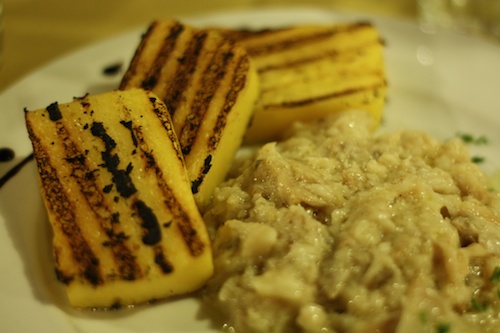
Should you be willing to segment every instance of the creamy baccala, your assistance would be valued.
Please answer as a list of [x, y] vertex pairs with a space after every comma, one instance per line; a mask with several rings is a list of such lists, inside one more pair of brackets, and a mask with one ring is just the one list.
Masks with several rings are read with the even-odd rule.
[[500, 196], [490, 188], [488, 180], [471, 158], [463, 142], [458, 139], [441, 142], [424, 133], [407, 130], [374, 134], [371, 130], [370, 117], [361, 112], [352, 111], [311, 124], [297, 124], [283, 141], [266, 144], [241, 162], [233, 176], [216, 190], [212, 204], [204, 216], [212, 232], [215, 261], [215, 275], [205, 290], [205, 299], [222, 313], [231, 332], [326, 332], [330, 333], [417, 332], [500, 332]]

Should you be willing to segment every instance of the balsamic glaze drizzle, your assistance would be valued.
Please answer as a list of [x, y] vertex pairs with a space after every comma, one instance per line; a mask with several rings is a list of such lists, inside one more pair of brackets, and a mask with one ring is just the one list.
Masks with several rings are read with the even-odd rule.
[[119, 62], [104, 67], [103, 72], [102, 70], [103, 75], [108, 76], [113, 76], [117, 75], [121, 73], [123, 67], [123, 63]]

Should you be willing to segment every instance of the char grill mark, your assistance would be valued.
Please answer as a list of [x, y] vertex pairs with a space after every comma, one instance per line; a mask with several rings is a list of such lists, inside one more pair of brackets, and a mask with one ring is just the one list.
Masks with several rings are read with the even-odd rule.
[[136, 76], [141, 64], [142, 58], [138, 55], [142, 54], [146, 44], [146, 41], [149, 39], [157, 25], [157, 23], [153, 23], [155, 24], [150, 25], [147, 31], [142, 35], [142, 41], [137, 48], [128, 69], [124, 75], [120, 84], [119, 89], [122, 90], [126, 89], [130, 82], [132, 78]]
[[[254, 46], [247, 46], [247, 51], [252, 57], [265, 56], [266, 54], [273, 53], [280, 51], [284, 51], [299, 46], [307, 45], [309, 43], [313, 44], [329, 38], [337, 34], [343, 33], [347, 33], [370, 26], [370, 23], [361, 22], [349, 25], [342, 27], [336, 27], [323, 31], [301, 36], [293, 36], [289, 38], [276, 39], [271, 43], [262, 44]], [[279, 36], [279, 33], [287, 29], [278, 29], [273, 32]], [[264, 34], [272, 35], [272, 33], [264, 30]], [[256, 32], [258, 36], [262, 36], [263, 33]], [[247, 36], [251, 36], [250, 32]]]
[[[227, 118], [233, 107], [241, 91], [245, 86], [250, 63], [247, 57], [240, 57], [237, 59], [233, 59], [236, 55], [231, 51], [232, 45], [228, 51], [218, 55], [224, 57], [223, 67], [222, 70], [226, 67], [227, 62], [231, 60], [237, 62], [234, 70], [220, 73], [221, 78], [217, 79], [215, 83], [208, 82], [207, 84], [212, 84], [215, 90], [219, 87], [222, 80], [222, 76], [227, 75], [227, 76], [232, 75], [231, 83], [228, 90], [225, 95], [224, 103], [221, 110], [217, 116], [216, 122], [211, 131], [208, 143], [208, 151], [212, 152], [216, 150], [227, 122]], [[199, 177], [192, 181], [192, 192], [197, 193], [206, 175], [209, 171], [212, 165], [212, 155], [209, 154], [205, 159], [203, 164], [200, 168]], [[189, 132], [191, 137], [196, 139], [197, 127], [193, 133]], [[186, 156], [189, 152], [184, 144], [183, 148], [183, 152]], [[203, 108], [208, 110], [208, 104]], [[201, 86], [206, 87], [205, 82]], [[185, 126], [191, 126], [190, 122]], [[191, 142], [189, 146], [190, 147], [194, 142]], [[200, 119], [199, 123], [201, 123], [203, 119]], [[215, 63], [221, 63], [216, 60]]]
[[168, 274], [173, 272], [174, 271], [174, 267], [173, 266], [167, 258], [161, 246], [155, 246], [154, 249], [154, 262], [159, 266], [163, 273]]
[[[172, 190], [163, 178], [163, 174], [158, 166], [153, 153], [145, 141], [142, 129], [131, 121], [122, 121], [121, 123], [130, 133], [131, 140], [141, 155], [145, 165], [145, 170], [152, 170], [156, 176], [157, 182], [166, 199], [165, 203], [172, 212], [173, 218], [178, 224], [187, 245], [193, 255], [199, 255], [203, 253], [204, 245], [197, 235], [188, 216], [183, 210], [180, 204], [176, 199]], [[160, 222], [150, 207], [143, 201], [138, 198], [135, 192], [129, 196], [134, 195], [132, 206], [141, 220], [141, 226], [144, 231], [142, 238], [142, 242], [146, 245], [152, 246], [154, 253], [154, 261], [164, 273], [170, 273], [174, 271], [174, 267], [168, 260], [163, 248], [160, 244], [162, 236]], [[106, 148], [103, 152], [103, 160], [110, 159], [113, 161], [112, 167], [117, 168], [119, 161], [118, 157], [115, 158], [112, 151], [116, 146], [116, 141], [107, 134], [104, 127], [98, 125], [98, 130], [94, 129], [95, 135], [103, 140]], [[158, 116], [161, 121], [171, 127], [170, 123], [166, 117], [156, 104], [156, 100], [151, 100], [151, 107]], [[126, 188], [135, 188], [133, 181], [129, 175]], [[180, 149], [178, 149], [177, 158], [182, 159]], [[127, 167], [127, 170], [119, 170], [130, 174], [131, 168]], [[109, 170], [113, 175], [117, 171]], [[121, 194], [126, 194], [128, 198], [129, 191]], [[104, 166], [109, 166], [105, 162]], [[117, 188], [119, 184], [115, 182]], [[116, 176], [112, 179], [116, 180]]]
[[[284, 51], [290, 51], [297, 47], [303, 47], [308, 44], [315, 44], [339, 34], [350, 33], [371, 27], [370, 23], [362, 22], [334, 28], [312, 34], [304, 35], [298, 37], [294, 35], [290, 37], [280, 35], [285, 29], [274, 30], [270, 31], [266, 30], [253, 32], [254, 37], [277, 35], [272, 44], [268, 42], [247, 47], [248, 52], [254, 57], [266, 56], [268, 54]], [[329, 58], [334, 59], [338, 57], [347, 57], [351, 56], [355, 58], [356, 54], [383, 42], [379, 40], [373, 40], [373, 41], [358, 45], [354, 47], [340, 51], [335, 49], [325, 49], [323, 53], [318, 54], [308, 57], [302, 57], [275, 65], [260, 66], [258, 69], [259, 74], [267, 74], [275, 70], [287, 70], [292, 71], [299, 68], [304, 65], [313, 64]], [[382, 89], [387, 85], [385, 81], [375, 85], [350, 87], [342, 91], [337, 91], [317, 96], [311, 98], [291, 100], [277, 104], [263, 104], [264, 109], [300, 107], [322, 101], [344, 97], [367, 91]], [[244, 41], [252, 39], [252, 31], [240, 33], [238, 36]], [[266, 88], [262, 87], [260, 93], [268, 93], [273, 87]], [[381, 73], [372, 73], [377, 76]]]
[[239, 41], [245, 41], [249, 39], [256, 38], [260, 38], [271, 35], [275, 34], [280, 31], [286, 30], [289, 28], [268, 28], [257, 30], [242, 28], [244, 29], [230, 30], [222, 30], [224, 34], [228, 34], [232, 39]]
[[126, 169], [119, 169], [120, 160], [119, 155], [112, 153], [117, 144], [107, 133], [102, 123], [98, 122], [93, 122], [90, 128], [92, 135], [102, 140], [105, 146], [105, 150], [101, 152], [103, 163], [101, 166], [106, 168], [112, 175], [112, 180], [121, 196], [125, 198], [128, 198], [137, 192], [137, 190], [130, 176], [133, 166], [129, 163]]
[[[125, 170], [118, 168], [120, 162], [119, 155], [112, 153], [117, 144], [115, 140], [107, 133], [102, 123], [98, 123], [94, 122], [90, 129], [93, 135], [101, 139], [105, 146], [105, 150], [100, 153], [103, 159], [103, 165], [113, 176], [112, 180], [118, 191], [122, 197], [128, 198], [137, 193], [136, 188], [130, 175], [132, 168], [130, 163]], [[162, 235], [158, 219], [153, 210], [143, 201], [137, 198], [134, 198], [132, 206], [141, 220], [141, 226], [143, 230], [142, 242], [146, 245], [151, 246], [158, 244], [161, 240]], [[150, 167], [158, 168], [152, 154], [146, 146], [140, 128], [134, 125], [132, 121], [121, 121], [121, 124], [131, 132], [131, 139], [134, 146], [140, 148], [143, 153], [144, 160], [146, 161], [146, 168]], [[130, 259], [135, 260], [134, 256], [130, 253]], [[134, 278], [130, 277], [127, 279], [131, 280]], [[114, 244], [114, 241], [109, 244]]]
[[[142, 274], [133, 254], [124, 242], [129, 238], [124, 235], [119, 222], [119, 215], [112, 213], [105, 204], [104, 189], [100, 190], [95, 181], [95, 174], [99, 170], [90, 170], [85, 162], [85, 154], [80, 151], [75, 143], [71, 140], [70, 135], [62, 123], [56, 122], [55, 124], [58, 135], [61, 139], [67, 156], [66, 161], [71, 165], [72, 171], [71, 175], [77, 182], [83, 195], [92, 211], [98, 219], [100, 225], [109, 239], [103, 245], [111, 248], [116, 263], [121, 277], [126, 280], [133, 280], [139, 278]], [[107, 148], [111, 149], [116, 145], [112, 139], [107, 136]], [[81, 104], [88, 113], [92, 113], [89, 109], [90, 105], [83, 98]]]
[[121, 124], [127, 129], [130, 131], [132, 141], [134, 146], [137, 147], [138, 145], [137, 140], [134, 133], [133, 134], [132, 127], [132, 121], [120, 121], [120, 125]]
[[[171, 58], [173, 50], [174, 51], [179, 38], [184, 31], [184, 26], [176, 21], [172, 27], [171, 27], [169, 35], [165, 38], [161, 47], [149, 71], [144, 79], [142, 83], [142, 87], [146, 89], [153, 90], [161, 77], [163, 65]], [[158, 23], [154, 23], [152, 28], [154, 29], [157, 28]]]
[[[41, 143], [40, 139], [36, 135], [28, 122], [27, 128], [31, 138], [33, 145], [43, 191], [44, 191], [49, 207], [60, 223], [59, 227], [66, 236], [75, 262], [79, 263], [79, 272], [84, 277], [93, 285], [100, 285], [103, 281], [99, 267], [99, 260], [93, 252], [83, 235], [80, 228], [75, 222], [75, 212], [74, 203], [69, 200], [65, 194], [65, 190], [58, 176], [57, 168], [54, 167], [48, 153]], [[58, 272], [57, 277], [64, 283], [69, 283], [73, 277], [66, 276], [64, 272]], [[55, 248], [56, 262], [58, 253]]]
[[203, 182], [205, 176], [210, 170], [212, 166], [212, 155], [209, 155], [205, 158], [201, 173], [199, 173], [200, 176], [196, 179], [192, 181], [191, 186], [191, 190], [193, 194], [195, 194], [199, 192], [199, 188]]
[[170, 118], [169, 114], [165, 114], [162, 110], [163, 110], [163, 108], [159, 108], [156, 103], [157, 103], [156, 99], [152, 100], [151, 99], [152, 106], [156, 115], [162, 123], [165, 129], [166, 129], [171, 142], [173, 143], [176, 151], [176, 157], [180, 160], [184, 160], [184, 156], [183, 155], [179, 144], [178, 143], [178, 139], [175, 133], [175, 131], [171, 121], [170, 122]]
[[225, 96], [224, 104], [222, 110], [218, 115], [217, 121], [210, 137], [209, 143], [209, 147], [211, 151], [215, 150], [221, 138], [224, 128], [226, 128], [227, 118], [233, 107], [241, 91], [244, 89], [250, 65], [248, 57], [241, 57], [238, 61], [234, 71], [231, 84], [230, 89]]
[[53, 103], [46, 108], [47, 111], [49, 115], [49, 119], [52, 121], [56, 121], [61, 119], [62, 118], [62, 114], [61, 113], [57, 102], [55, 103]]
[[166, 201], [166, 205], [171, 205], [174, 212], [175, 216], [178, 220], [176, 225], [181, 233], [187, 245], [192, 256], [197, 256], [201, 255], [204, 251], [205, 246], [202, 241], [201, 241], [197, 232], [193, 227], [188, 215], [182, 210], [178, 204], [172, 200]]
[[335, 92], [328, 94], [311, 98], [296, 100], [285, 102], [278, 104], [267, 104], [263, 106], [266, 109], [270, 109], [278, 107], [285, 107], [290, 108], [299, 107], [318, 102], [325, 100], [333, 99], [354, 94], [359, 93], [365, 91], [371, 91], [384, 88], [386, 86], [385, 82], [377, 85], [373, 86], [354, 88], [344, 90]]
[[[176, 221], [176, 225], [179, 229], [183, 237], [185, 243], [193, 256], [198, 256], [202, 254], [204, 250], [204, 244], [197, 234], [194, 228], [189, 216], [184, 210], [176, 198], [171, 188], [165, 180], [162, 171], [158, 166], [153, 155], [144, 139], [143, 134], [137, 126], [131, 126], [138, 143], [138, 148], [143, 156], [148, 157], [143, 160], [148, 160], [146, 163], [146, 167], [154, 172], [156, 176], [157, 184], [163, 194], [165, 204], [172, 213], [172, 219]], [[161, 257], [165, 259], [160, 263], [156, 261], [160, 257], [158, 253], [156, 253], [155, 262], [161, 266], [163, 272], [172, 271], [173, 267], [169, 270], [165, 270], [163, 264], [167, 261], [164, 253]], [[182, 155], [179, 153], [178, 158], [183, 159]], [[163, 221], [158, 221], [156, 222], [160, 223]], [[157, 248], [155, 251], [159, 251]]]
[[107, 244], [111, 249], [122, 278], [128, 280], [132, 280], [141, 276], [141, 272], [135, 260], [134, 256], [124, 243], [127, 238], [123, 236], [119, 223], [119, 216], [114, 215], [106, 206], [104, 196], [95, 181], [95, 177], [94, 173], [99, 172], [98, 170], [90, 170], [86, 164], [84, 155], [71, 140], [65, 128], [62, 124], [56, 124], [59, 128], [58, 133], [63, 140], [63, 142], [67, 156], [66, 161], [71, 165], [72, 171], [71, 175], [77, 182], [90, 208], [98, 218], [101, 227], [109, 238]]
[[[220, 89], [222, 81], [228, 76], [232, 74], [228, 69], [228, 64], [235, 58], [234, 49], [234, 45], [221, 41], [215, 47], [217, 51], [213, 55], [208, 65], [200, 76], [199, 88], [196, 92], [191, 108], [191, 111], [186, 121], [179, 134], [179, 141], [184, 155], [188, 155], [191, 151], [192, 147], [198, 138], [199, 129], [209, 109], [214, 96]], [[204, 140], [203, 137], [198, 139]]]
[[200, 54], [202, 53], [208, 33], [205, 31], [199, 31], [194, 33], [183, 55], [177, 59], [178, 65], [175, 73], [170, 83], [167, 87], [167, 91], [161, 92], [157, 92], [165, 103], [172, 117], [174, 117], [176, 111], [183, 98], [185, 92], [192, 82], [192, 79], [200, 59]]
[[364, 49], [374, 46], [379, 42], [375, 41], [373, 42], [364, 44], [357, 47], [348, 49], [342, 51], [334, 50], [336, 49], [327, 50], [326, 49], [324, 53], [315, 55], [310, 57], [306, 57], [298, 59], [291, 61], [285, 62], [275, 65], [262, 66], [257, 70], [261, 74], [275, 70], [288, 69], [292, 69], [299, 66], [321, 61], [327, 59], [332, 59], [332, 61], [341, 56], [347, 54], [351, 54], [354, 56], [358, 52], [360, 52]]
[[146, 33], [142, 37], [143, 42], [139, 44], [139, 45], [135, 51], [135, 54], [131, 62], [120, 83], [119, 89], [122, 90], [126, 89], [132, 77], [137, 75], [138, 68], [140, 63], [142, 59], [138, 56], [143, 52], [145, 45], [144, 41], [147, 40], [153, 31], [155, 25], [151, 25]]
[[157, 244], [161, 241], [162, 235], [158, 219], [156, 215], [153, 211], [144, 201], [140, 200], [136, 200], [133, 205], [138, 214], [142, 221], [142, 225], [141, 225], [145, 232], [142, 238], [142, 242], [146, 245], [152, 246]]

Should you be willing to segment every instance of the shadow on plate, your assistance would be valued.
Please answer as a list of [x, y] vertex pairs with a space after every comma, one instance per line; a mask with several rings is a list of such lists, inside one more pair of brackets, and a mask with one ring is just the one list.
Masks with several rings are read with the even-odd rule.
[[[50, 244], [50, 229], [38, 187], [38, 181], [36, 177], [36, 168], [34, 160], [31, 160], [0, 189], [0, 211], [5, 220], [5, 226], [12, 242], [21, 259], [24, 269], [24, 273], [32, 288], [34, 298], [43, 303], [54, 303], [60, 296], [60, 290], [54, 289], [54, 284], [57, 284], [53, 267], [53, 262]], [[12, 164], [20, 163], [23, 158], [16, 158]]]
[[[69, 316], [75, 327], [90, 327], [103, 325], [110, 328], [113, 333], [115, 329], [128, 328], [134, 328], [134, 332], [148, 332], [166, 327], [173, 322], [174, 326], [181, 327], [195, 321], [200, 323], [202, 331], [215, 329], [213, 318], [205, 306], [201, 305], [200, 296], [193, 294], [184, 296], [174, 297], [149, 304], [144, 304], [129, 308], [124, 308], [117, 310], [80, 310], [72, 308], [68, 303], [63, 285], [57, 280], [54, 269], [54, 260], [51, 241], [52, 233], [38, 185], [35, 160], [31, 160], [19, 173], [8, 181], [0, 190], [0, 212], [5, 221], [6, 230], [22, 263], [22, 270], [20, 278], [26, 278], [30, 286], [34, 301], [46, 305], [56, 307]], [[23, 156], [12, 161], [12, 166], [22, 161]]]

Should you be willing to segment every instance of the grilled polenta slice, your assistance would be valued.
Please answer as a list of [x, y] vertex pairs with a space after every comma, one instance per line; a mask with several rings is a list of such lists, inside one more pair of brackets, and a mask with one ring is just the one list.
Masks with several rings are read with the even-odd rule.
[[256, 143], [276, 140], [295, 121], [306, 121], [325, 116], [330, 113], [350, 109], [363, 109], [369, 111], [373, 117], [375, 128], [380, 121], [385, 103], [386, 87], [386, 80], [383, 57], [383, 44], [377, 30], [370, 23], [354, 23], [322, 26], [300, 26], [278, 29], [256, 30], [241, 30], [219, 29], [221, 33], [235, 40], [245, 47], [257, 69], [260, 81], [260, 95], [254, 114], [252, 124], [247, 133], [245, 143]]
[[225, 178], [234, 156], [242, 141], [254, 108], [259, 91], [257, 74], [245, 49], [214, 31], [193, 28], [175, 21], [154, 21], [144, 36], [121, 82], [120, 89], [124, 90], [134, 87], [138, 87], [151, 90], [163, 100], [172, 116], [173, 122], [181, 147], [197, 204], [202, 210], [209, 201], [215, 187]]
[[66, 104], [53, 104], [44, 109], [25, 112], [26, 123], [37, 163], [43, 199], [53, 231], [53, 245], [57, 276], [65, 285], [70, 304], [79, 308], [110, 308], [133, 305], [193, 291], [201, 287], [213, 272], [211, 247], [206, 229], [193, 197], [179, 145], [172, 127], [170, 116], [163, 102], [153, 94], [139, 89], [115, 91], [100, 95], [83, 97]]

